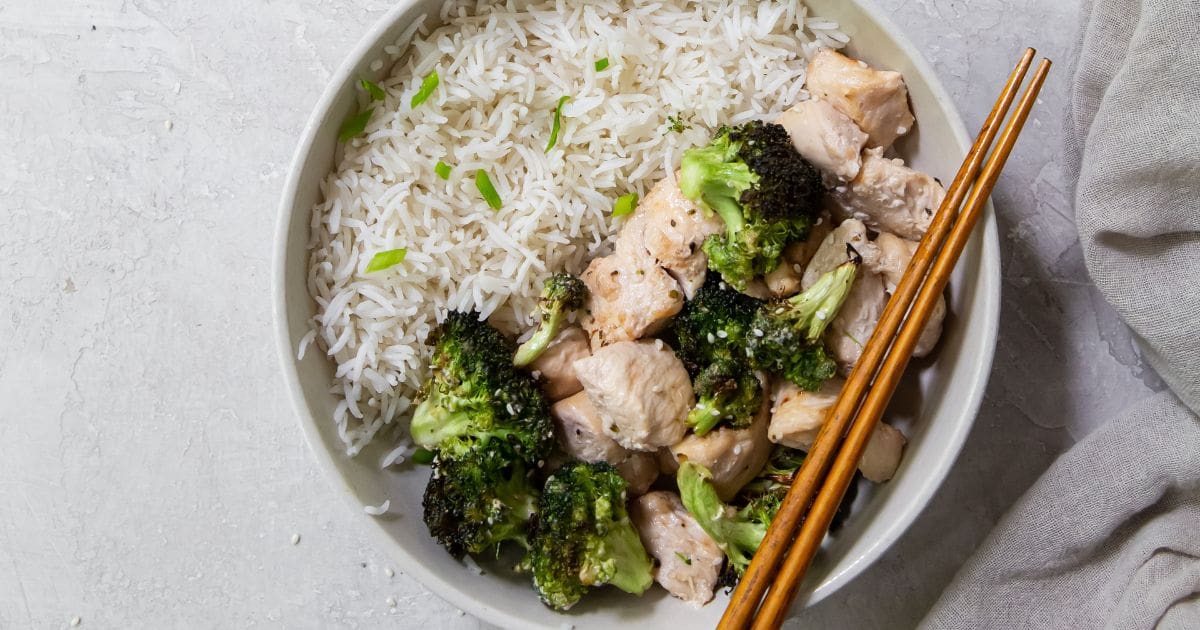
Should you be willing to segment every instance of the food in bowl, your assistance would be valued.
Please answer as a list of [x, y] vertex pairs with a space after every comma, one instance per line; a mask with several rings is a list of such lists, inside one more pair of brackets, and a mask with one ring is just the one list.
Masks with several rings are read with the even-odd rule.
[[[337, 362], [336, 385], [343, 398], [333, 418], [351, 456], [374, 438], [398, 443], [386, 464], [403, 458], [432, 465], [422, 511], [431, 532], [452, 555], [493, 554], [501, 545], [524, 549], [523, 569], [546, 604], [564, 610], [600, 584], [642, 594], [655, 581], [679, 598], [702, 605], [743, 569], [841, 384], [837, 378], [853, 365], [942, 193], [938, 183], [887, 156], [891, 143], [914, 126], [902, 77], [838, 54], [845, 37], [826, 22], [806, 17], [802, 4], [733, 2], [501, 6], [448, 3], [437, 30], [415, 29], [411, 53], [379, 84], [363, 80], [364, 107], [343, 126], [344, 152], [313, 215], [309, 288], [319, 307], [312, 338]], [[905, 440], [898, 430], [881, 424], [859, 468], [868, 480], [887, 481], [899, 462]], [[925, 352], [936, 342], [941, 320], [930, 325]]]

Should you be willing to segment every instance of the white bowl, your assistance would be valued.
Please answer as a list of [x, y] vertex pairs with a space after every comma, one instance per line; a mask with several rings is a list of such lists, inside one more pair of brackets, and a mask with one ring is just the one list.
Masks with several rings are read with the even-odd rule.
[[[450, 557], [429, 535], [421, 518], [420, 500], [428, 473], [419, 467], [381, 472], [378, 465], [384, 446], [375, 445], [353, 459], [346, 456], [331, 419], [336, 400], [329, 391], [334, 365], [317, 350], [298, 361], [295, 353], [315, 311], [305, 283], [310, 213], [319, 198], [318, 184], [333, 169], [338, 129], [356, 106], [354, 84], [358, 76], [376, 77], [369, 67], [415, 18], [425, 12], [435, 18], [440, 0], [403, 0], [371, 29], [330, 82], [302, 135], [284, 192], [277, 235], [274, 286], [274, 313], [283, 372], [305, 435], [318, 460], [355, 510], [391, 499], [393, 518], [362, 517], [405, 572], [451, 603], [489, 622], [512, 628], [606, 627], [617, 623], [677, 627], [711, 627], [720, 616], [727, 598], [721, 594], [705, 608], [693, 609], [656, 588], [639, 599], [607, 588], [596, 590], [567, 615], [557, 614], [540, 604], [525, 577], [498, 570], [478, 576]], [[826, 543], [811, 569], [797, 606], [809, 605], [836, 591], [877, 559], [915, 519], [949, 471], [974, 420], [986, 384], [994, 349], [999, 307], [999, 260], [995, 221], [989, 210], [963, 255], [951, 284], [947, 327], [934, 359], [915, 363], [889, 413], [889, 420], [905, 428], [909, 439], [903, 463], [892, 482], [861, 491], [848, 524]], [[970, 144], [954, 105], [918, 52], [874, 6], [863, 0], [807, 0], [814, 14], [838, 21], [851, 40], [850, 53], [880, 67], [903, 72], [919, 124], [898, 149], [916, 167], [949, 182]]]

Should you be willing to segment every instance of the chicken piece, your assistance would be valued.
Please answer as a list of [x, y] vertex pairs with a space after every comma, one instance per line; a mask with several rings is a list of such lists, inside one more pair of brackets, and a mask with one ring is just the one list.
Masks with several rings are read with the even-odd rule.
[[868, 136], [867, 143], [869, 147], [887, 148], [899, 137], [911, 130], [915, 121], [908, 104], [908, 92], [902, 76], [899, 72], [872, 69], [862, 61], [851, 59], [831, 49], [822, 49], [812, 58], [807, 71], [807, 86], [810, 93], [824, 100], [851, 119]]
[[805, 240], [791, 243], [784, 249], [784, 259], [795, 265], [799, 265], [801, 269], [808, 265], [824, 240], [834, 229], [834, 224], [828, 212], [823, 212], [817, 218], [810, 229], [808, 235]]
[[856, 178], [848, 184], [834, 188], [832, 197], [845, 215], [860, 220], [876, 232], [889, 232], [910, 240], [919, 240], [927, 229], [945, 194], [944, 189], [930, 176], [905, 166], [902, 160], [883, 157], [881, 149], [869, 149], [863, 153], [861, 170]]
[[[883, 276], [888, 294], [893, 294], [918, 246], [917, 242], [904, 239], [888, 233], [881, 233], [875, 240], [874, 256], [863, 261], [867, 268]], [[918, 357], [927, 356], [936, 345], [942, 332], [942, 326], [946, 310], [945, 296], [940, 296], [919, 338], [912, 354]]]
[[851, 246], [866, 259], [874, 256], [870, 250], [873, 246], [868, 239], [865, 225], [860, 221], [853, 219], [847, 219], [826, 235], [806, 265], [801, 284], [803, 289], [808, 289], [824, 274], [834, 269], [848, 260], [847, 244]]
[[647, 222], [644, 213], [636, 213], [624, 228], [613, 255], [593, 259], [581, 277], [589, 290], [587, 313], [582, 322], [583, 328], [589, 333], [592, 349], [614, 343], [633, 340], [655, 333], [682, 309], [684, 297], [677, 282], [665, 271], [658, 266], [654, 258], [647, 253], [640, 240]]
[[[775, 391], [775, 401], [770, 424], [769, 436], [771, 441], [788, 447], [806, 450], [812, 445], [828, 411], [835, 402], [844, 382], [837, 378], [828, 380], [817, 392], [806, 392], [787, 381], [781, 381]], [[859, 469], [865, 477], [874, 482], [883, 482], [890, 479], [898, 466], [904, 445], [906, 441], [902, 433], [890, 425], [880, 422], [869, 440], [859, 463]]]
[[825, 343], [832, 357], [838, 365], [840, 374], [847, 375], [859, 358], [877, 323], [886, 305], [888, 297], [882, 275], [860, 268], [858, 275], [843, 305], [825, 333]]
[[786, 129], [797, 152], [825, 175], [834, 181], [847, 182], [855, 178], [860, 170], [861, 162], [860, 155], [868, 139], [868, 135], [860, 129], [851, 118], [823, 99], [813, 98], [801, 102], [781, 114], [776, 122]]
[[569, 458], [590, 462], [604, 461], [612, 464], [627, 482], [630, 496], [642, 495], [658, 477], [658, 462], [653, 454], [630, 451], [621, 446], [603, 431], [603, 421], [585, 393], [581, 391], [554, 404], [551, 408], [551, 414], [555, 422], [555, 432], [562, 449]]
[[679, 463], [671, 452], [670, 447], [662, 447], [655, 454], [660, 472], [660, 474], [674, 477], [678, 471]]
[[616, 465], [628, 459], [630, 452], [606, 434], [603, 429], [603, 422], [600, 415], [585, 392], [581, 391], [552, 405], [551, 414], [555, 422], [555, 428], [558, 440], [564, 451], [573, 458], [588, 462], [604, 461]]
[[578, 359], [588, 356], [590, 352], [587, 334], [578, 327], [572, 326], [562, 330], [550, 343], [542, 354], [530, 365], [530, 369], [540, 375], [540, 383], [547, 397], [553, 402], [580, 392], [582, 388], [574, 369], [574, 362]]
[[[724, 222], [714, 213], [704, 211], [683, 196], [676, 181], [662, 179], [654, 186], [640, 203], [637, 211], [645, 215], [645, 230], [641, 236], [645, 249], [679, 284], [685, 296], [690, 300], [704, 282], [707, 272], [707, 256], [702, 249], [702, 244], [708, 236], [719, 233], [726, 228]], [[622, 231], [623, 238], [627, 231]]]
[[778, 267], [763, 277], [771, 298], [787, 298], [801, 292], [804, 267], [808, 264], [824, 239], [832, 230], [831, 221], [827, 215], [821, 215], [813, 225], [805, 241], [798, 241], [788, 244]]
[[650, 487], [659, 476], [659, 469], [655, 454], [643, 452], [629, 452], [629, 456], [622, 462], [616, 465], [617, 471], [627, 483], [627, 493], [630, 498], [645, 494]]
[[844, 383], [842, 379], [836, 377], [825, 381], [819, 390], [812, 392], [804, 391], [786, 379], [779, 379], [774, 392], [772, 413], [769, 426], [769, 438], [771, 442], [794, 448], [806, 450], [811, 445], [824, 421], [826, 413], [833, 406]]
[[630, 504], [629, 514], [648, 553], [656, 559], [655, 580], [673, 595], [695, 606], [701, 606], [713, 598], [725, 557], [720, 548], [687, 511], [678, 495], [673, 492], [656, 491], [639, 497]]
[[743, 429], [735, 429], [725, 426], [701, 437], [691, 434], [671, 447], [671, 452], [677, 462], [690, 461], [704, 466], [711, 471], [713, 486], [723, 501], [730, 501], [741, 488], [758, 474], [769, 459], [772, 444], [768, 438], [770, 405], [765, 396], [763, 404], [752, 425]]
[[683, 364], [671, 349], [660, 340], [635, 342], [625, 341], [602, 347], [589, 356], [575, 362], [575, 369], [587, 395], [602, 419], [604, 432], [622, 446], [631, 450], [650, 451], [679, 442], [686, 431], [686, 415], [695, 402], [690, 378]]

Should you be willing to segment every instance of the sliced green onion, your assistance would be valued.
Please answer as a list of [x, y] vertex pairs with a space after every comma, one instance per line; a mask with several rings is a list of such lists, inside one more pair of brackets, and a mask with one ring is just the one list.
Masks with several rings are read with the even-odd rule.
[[452, 169], [452, 167], [442, 161], [438, 161], [434, 169], [437, 176], [444, 180], [448, 180]]
[[386, 269], [402, 262], [405, 258], [407, 252], [406, 248], [397, 248], [378, 252], [374, 255], [364, 271], [370, 273]]
[[381, 101], [385, 99], [386, 93], [382, 87], [375, 83], [365, 78], [360, 78], [360, 85], [370, 96], [371, 100], [376, 101]]
[[339, 132], [339, 140], [346, 141], [358, 136], [364, 131], [373, 113], [373, 108], [368, 108], [345, 121]]
[[594, 62], [594, 68], [596, 72], [600, 72], [606, 69], [609, 65], [609, 61], [607, 57], [598, 60]]
[[416, 94], [411, 98], [410, 107], [414, 109], [427, 100], [437, 87], [439, 83], [439, 77], [437, 71], [433, 70], [429, 75], [424, 78], [420, 87]]
[[558, 99], [554, 114], [550, 138], [545, 150], [546, 154], [554, 147], [557, 142], [561, 126], [561, 118], [562, 108], [565, 102], [569, 100], [571, 96], [563, 96]]
[[637, 206], [639, 199], [637, 193], [628, 193], [617, 198], [611, 213], [612, 217], [619, 217], [631, 214]]
[[411, 458], [414, 463], [424, 465], [428, 465], [432, 463], [434, 459], [434, 453], [431, 451], [424, 448], [417, 448]]
[[487, 173], [482, 169], [478, 169], [475, 174], [475, 183], [477, 188], [489, 206], [498, 211], [502, 207], [502, 202]]

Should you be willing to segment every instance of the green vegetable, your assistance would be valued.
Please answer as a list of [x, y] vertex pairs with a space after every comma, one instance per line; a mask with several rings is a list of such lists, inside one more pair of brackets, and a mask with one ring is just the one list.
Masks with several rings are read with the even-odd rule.
[[439, 77], [437, 71], [433, 70], [430, 74], [423, 79], [420, 87], [410, 100], [410, 107], [414, 109], [426, 101], [438, 86], [439, 82]]
[[378, 252], [374, 255], [364, 271], [370, 273], [386, 269], [398, 264], [404, 260], [407, 252], [406, 248], [397, 248]]
[[761, 407], [763, 393], [761, 384], [754, 371], [748, 367], [743, 359], [723, 358], [712, 362], [700, 372], [693, 384], [697, 402], [686, 418], [687, 423], [698, 436], [704, 436], [723, 421], [727, 421], [731, 427], [739, 429], [749, 427]]
[[424, 448], [416, 448], [411, 458], [414, 463], [424, 465], [428, 465], [434, 462], [435, 454], [431, 451]]
[[458, 457], [465, 453], [487, 447], [493, 442], [505, 443], [532, 471], [548, 456], [554, 442], [548, 402], [533, 378], [512, 366], [513, 346], [499, 331], [479, 319], [477, 313], [453, 311], [432, 334], [431, 378], [424, 385], [410, 425], [410, 434], [416, 445], [436, 452], [439, 457]]
[[823, 188], [818, 172], [796, 152], [785, 129], [776, 124], [753, 121], [736, 127], [722, 127], [707, 146], [690, 149], [684, 153], [681, 162], [680, 188], [684, 195], [708, 211], [714, 212], [726, 223], [725, 233], [706, 238], [703, 248], [708, 256], [710, 269], [720, 272], [727, 283], [744, 292], [752, 279], [775, 269], [786, 243], [806, 235], [812, 218], [818, 211]]
[[712, 483], [712, 475], [708, 468], [686, 460], [681, 464], [677, 474], [677, 481], [684, 506], [723, 551], [737, 576], [741, 577], [764, 537], [769, 526], [780, 506], [787, 490], [770, 492], [755, 498], [740, 509], [736, 509], [722, 502]]
[[596, 72], [600, 72], [606, 69], [609, 65], [609, 61], [607, 57], [598, 60], [594, 62], [594, 68]]
[[568, 96], [563, 96], [558, 99], [554, 112], [554, 115], [550, 137], [544, 152], [548, 153], [554, 147], [557, 142], [561, 126], [561, 116], [564, 103], [571, 98]]
[[441, 161], [438, 161], [434, 168], [436, 175], [444, 180], [448, 180], [452, 169], [452, 167]]
[[424, 521], [431, 534], [457, 559], [467, 553], [477, 554], [496, 550], [504, 541], [513, 541], [527, 547], [527, 526], [536, 508], [537, 492], [529, 478], [525, 464], [511, 452], [507, 444], [497, 440], [482, 448], [458, 455], [437, 457], [423, 497]]
[[383, 88], [368, 79], [360, 78], [360, 85], [369, 95], [372, 101], [383, 101], [386, 97], [386, 93]]
[[482, 169], [478, 169], [475, 174], [475, 184], [478, 190], [489, 206], [495, 210], [499, 210], [502, 206], [502, 202], [487, 173]]
[[626, 592], [641, 595], [653, 582], [653, 563], [644, 548], [637, 532], [626, 511], [626, 483], [612, 466], [603, 462], [594, 463], [572, 462], [559, 469], [545, 483], [530, 536], [530, 551], [520, 567], [532, 574], [533, 583], [543, 602], [558, 610], [570, 609], [591, 587], [610, 584]]
[[730, 288], [716, 272], [710, 272], [704, 283], [672, 323], [676, 341], [675, 346], [680, 357], [693, 373], [716, 360], [726, 358], [746, 358], [745, 348], [751, 332], [751, 323], [763, 302]]
[[566, 272], [552, 274], [546, 281], [538, 303], [539, 317], [538, 327], [534, 334], [517, 349], [513, 361], [516, 367], [525, 367], [535, 361], [545, 350], [566, 324], [569, 313], [583, 306], [587, 296], [587, 287], [578, 277]]
[[617, 198], [614, 204], [611, 214], [614, 217], [619, 217], [631, 214], [635, 209], [639, 201], [639, 196], [635, 193], [627, 193]]
[[746, 351], [753, 366], [782, 375], [803, 389], [811, 391], [818, 389], [824, 381], [833, 376], [837, 367], [826, 352], [820, 338], [828, 324], [834, 319], [849, 293], [862, 258], [848, 246], [852, 259], [820, 277], [809, 289], [791, 298], [767, 303], [757, 311], [751, 324], [753, 332], [747, 339]]
[[668, 118], [667, 130], [671, 132], [680, 133], [691, 128], [691, 124], [687, 122], [682, 114], [677, 114], [673, 115], [669, 115]]
[[344, 142], [360, 135], [365, 129], [373, 113], [373, 107], [362, 111], [345, 121], [339, 131], [339, 139]]

